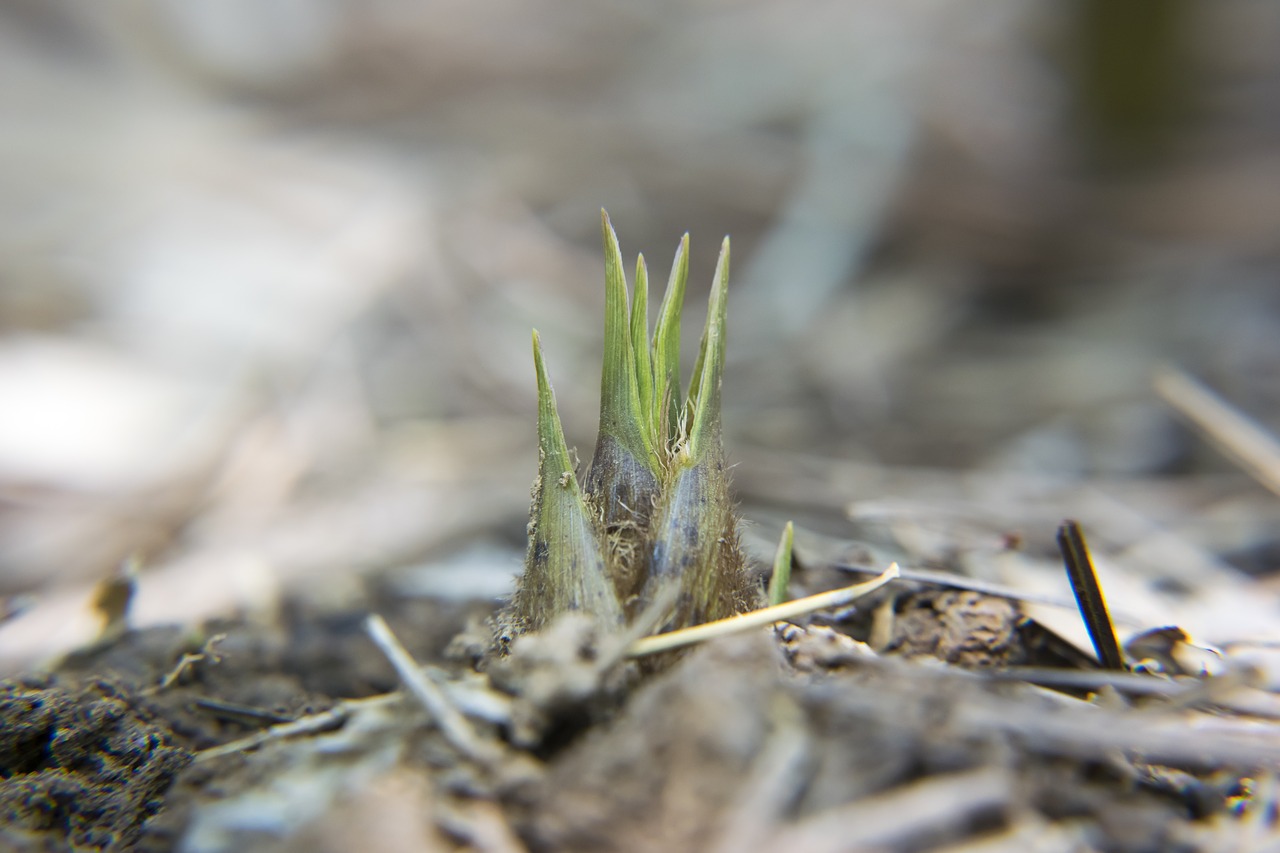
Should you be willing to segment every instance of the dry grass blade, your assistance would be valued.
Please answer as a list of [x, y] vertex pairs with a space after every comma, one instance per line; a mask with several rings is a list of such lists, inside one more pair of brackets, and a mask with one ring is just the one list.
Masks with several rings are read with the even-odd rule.
[[807, 818], [777, 833], [759, 849], [782, 850], [803, 850], [807, 853], [822, 853], [869, 848], [894, 847], [920, 835], [963, 824], [979, 814], [1003, 808], [1013, 799], [1013, 781], [1008, 773], [997, 767], [976, 770], [934, 777]]
[[1215, 445], [1273, 493], [1280, 495], [1280, 441], [1204, 385], [1180, 370], [1166, 366], [1157, 373], [1154, 380], [1155, 388], [1162, 398], [1181, 413]]
[[184, 652], [179, 660], [164, 676], [159, 683], [142, 691], [144, 695], [162, 692], [173, 687], [190, 667], [207, 660], [217, 664], [221, 659], [215, 647], [227, 638], [227, 633], [216, 633], [207, 640], [199, 651], [194, 653]]
[[223, 756], [249, 751], [272, 741], [321, 732], [336, 728], [341, 725], [355, 712], [359, 709], [386, 705], [401, 698], [396, 694], [382, 694], [367, 699], [349, 700], [317, 714], [305, 716], [291, 722], [277, 725], [241, 739], [203, 750], [196, 754], [195, 761], [199, 763], [210, 761]]
[[647, 637], [632, 644], [629, 650], [630, 657], [641, 657], [679, 648], [711, 639], [794, 618], [827, 608], [843, 606], [878, 589], [899, 576], [899, 566], [895, 563], [873, 580], [704, 624], [663, 634]]
[[752, 842], [775, 829], [788, 805], [805, 783], [805, 772], [811, 744], [802, 727], [793, 723], [783, 724], [772, 736], [755, 762], [741, 798], [723, 817], [723, 829], [720, 836], [710, 849], [718, 853], [731, 853], [751, 849]]
[[995, 705], [985, 707], [975, 706], [962, 708], [957, 719], [976, 730], [994, 731], [1020, 738], [1040, 752], [1084, 758], [1099, 758], [1114, 750], [1140, 755], [1147, 761], [1181, 768], [1213, 770], [1223, 767], [1280, 767], [1280, 726], [1269, 723], [1202, 717], [1191, 722], [1173, 714], [1157, 717], [1097, 712], [1086, 715], [1047, 715]]
[[1068, 699], [1066, 705], [1049, 706], [1037, 701], [1010, 701], [1009, 695], [965, 688], [964, 683], [976, 684], [985, 677], [977, 674], [912, 667], [890, 659], [869, 657], [862, 662], [866, 668], [884, 673], [886, 684], [896, 685], [892, 695], [886, 690], [845, 692], [839, 699], [845, 712], [858, 719], [897, 723], [902, 717], [905, 700], [946, 704], [949, 725], [969, 736], [995, 736], [1011, 740], [1033, 753], [1087, 760], [1104, 759], [1118, 752], [1140, 756], [1143, 761], [1185, 769], [1259, 768], [1280, 769], [1280, 725], [1269, 721], [1190, 712], [1113, 710]]
[[[968, 577], [950, 572], [915, 568], [900, 568], [899, 575], [902, 580], [934, 585], [954, 589], [966, 590], [1025, 603], [1039, 604], [1066, 609], [1076, 609], [1076, 604], [1070, 597], [1024, 591], [1008, 585]], [[842, 572], [876, 576], [879, 572], [875, 567], [848, 562], [816, 560], [806, 556], [799, 560], [812, 569], [824, 568]]]
[[1198, 682], [1180, 682], [1144, 674], [1103, 670], [1078, 670], [1050, 667], [1011, 666], [983, 672], [982, 677], [989, 680], [1023, 682], [1056, 689], [1069, 690], [1094, 691], [1109, 687], [1126, 696], [1154, 696], [1168, 698], [1184, 697], [1198, 691]]
[[207, 697], [194, 697], [191, 701], [191, 707], [196, 710], [222, 720], [244, 725], [278, 725], [295, 722], [297, 718], [275, 712], [269, 709]]
[[1082, 850], [1089, 850], [1086, 829], [1081, 825], [1070, 822], [1052, 823], [1025, 817], [1009, 830], [975, 840], [936, 849], [934, 853], [1077, 853]]
[[[196, 762], [208, 761], [223, 756], [251, 750], [272, 741], [322, 732], [339, 727], [354, 715], [365, 711], [376, 710], [405, 700], [403, 694], [397, 691], [356, 699], [345, 700], [326, 710], [271, 727], [236, 740], [200, 751], [196, 755]], [[466, 689], [451, 686], [449, 700], [466, 713], [478, 719], [498, 723], [505, 722], [507, 711], [502, 706], [494, 707], [493, 692], [478, 698]]]
[[634, 656], [633, 647], [644, 640], [667, 620], [674, 609], [680, 592], [678, 587], [669, 586], [660, 590], [655, 597], [625, 630], [610, 638], [607, 644], [602, 646], [596, 665], [598, 672], [604, 673], [628, 658]]
[[407, 688], [426, 710], [451, 744], [470, 759], [487, 763], [497, 759], [497, 750], [494, 745], [483, 740], [463, 714], [449, 699], [442, 690], [423, 673], [420, 667], [391, 631], [383, 618], [376, 613], [368, 617], [366, 628], [371, 639], [386, 656]]

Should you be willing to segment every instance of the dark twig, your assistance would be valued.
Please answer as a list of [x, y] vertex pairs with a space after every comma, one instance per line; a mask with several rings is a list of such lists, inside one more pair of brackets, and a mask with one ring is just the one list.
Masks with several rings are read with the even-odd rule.
[[1077, 521], [1066, 520], [1059, 529], [1057, 539], [1067, 570], [1078, 606], [1101, 664], [1105, 669], [1124, 671], [1126, 667], [1116, 636], [1113, 624], [1102, 593], [1083, 533]]
[[385, 694], [365, 699], [344, 701], [324, 711], [265, 729], [241, 739], [199, 751], [194, 758], [197, 763], [204, 762], [256, 748], [271, 741], [335, 729], [342, 725], [356, 708], [399, 701], [399, 694]]
[[223, 720], [227, 720], [250, 726], [270, 726], [294, 722], [296, 717], [280, 714], [273, 711], [207, 697], [198, 697], [192, 702], [195, 708]]

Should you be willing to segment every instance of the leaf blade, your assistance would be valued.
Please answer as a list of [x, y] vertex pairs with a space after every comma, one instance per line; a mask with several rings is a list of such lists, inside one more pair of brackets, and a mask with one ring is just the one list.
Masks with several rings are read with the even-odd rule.
[[634, 350], [629, 326], [627, 289], [619, 244], [607, 214], [603, 209], [601, 215], [602, 240], [605, 254], [606, 288], [604, 357], [601, 384], [600, 433], [610, 435], [628, 451], [653, 469], [655, 459], [641, 407]]
[[643, 254], [639, 254], [636, 265], [635, 286], [631, 308], [631, 341], [634, 360], [642, 428], [647, 433], [653, 446], [657, 447], [656, 434], [653, 429], [654, 391], [654, 377], [648, 338], [648, 274]]
[[711, 447], [719, 447], [721, 424], [721, 389], [725, 352], [725, 332], [730, 242], [726, 235], [723, 242], [709, 299], [708, 313], [700, 349], [699, 362], [695, 376], [696, 384], [690, 390], [691, 421], [688, 432], [688, 455], [695, 460]]
[[[654, 434], [663, 442], [673, 439], [678, 426], [681, 402], [680, 373], [680, 343], [681, 319], [688, 273], [688, 258], [689, 236], [686, 232], [682, 237], [674, 258], [671, 271], [661, 304], [653, 340], [654, 402], [659, 408], [665, 404], [666, 411], [654, 410]], [[664, 436], [661, 426], [665, 419], [667, 426]]]
[[581, 610], [609, 625], [620, 625], [625, 619], [617, 591], [607, 571], [601, 534], [577, 481], [542, 354], [539, 336], [535, 329], [532, 335], [538, 394], [538, 437], [540, 464], [531, 511], [525, 571], [514, 599], [514, 610], [523, 630], [537, 630], [565, 611]]

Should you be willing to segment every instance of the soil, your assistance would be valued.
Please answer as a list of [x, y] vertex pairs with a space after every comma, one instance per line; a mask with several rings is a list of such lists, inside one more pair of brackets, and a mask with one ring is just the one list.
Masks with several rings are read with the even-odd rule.
[[[860, 640], [857, 614], [834, 626], [792, 625], [725, 638], [693, 650], [656, 673], [607, 661], [610, 641], [584, 620], [565, 620], [513, 644], [511, 656], [481, 674], [472, 669], [486, 607], [368, 596], [361, 608], [324, 612], [288, 606], [277, 624], [224, 621], [194, 633], [168, 629], [136, 631], [66, 658], [49, 673], [7, 683], [0, 700], [0, 797], [7, 850], [341, 850], [368, 843], [370, 849], [614, 850], [927, 849], [977, 838], [1012, 846], [1034, 826], [1051, 827], [1059, 848], [1137, 851], [1213, 849], [1219, 827], [1251, 783], [1248, 762], [1225, 745], [1227, 760], [1201, 758], [1149, 738], [1143, 752], [1090, 734], [1100, 723], [1135, 732], [1162, 715], [1157, 704], [1134, 707], [1116, 694], [1091, 702], [978, 675], [1011, 664], [1060, 666], [1014, 602], [967, 591], [924, 589], [898, 597], [887, 650], [879, 655]], [[376, 608], [417, 660], [433, 664], [439, 682], [469, 687], [471, 699], [458, 699], [484, 749], [469, 748], [423, 719], [418, 705], [395, 695], [399, 678], [363, 630], [363, 616]], [[306, 732], [220, 753], [216, 748], [295, 720], [316, 720]], [[400, 841], [373, 843], [398, 825]]]
[[[279, 624], [217, 622], [197, 631], [163, 628], [128, 632], [114, 640], [71, 654], [49, 672], [3, 683], [0, 704], [0, 794], [6, 847], [35, 850], [170, 850], [180, 840], [191, 802], [229, 781], [191, 764], [197, 753], [275, 724], [330, 709], [337, 698], [358, 698], [386, 692], [398, 686], [394, 671], [368, 640], [362, 628], [365, 611], [322, 613], [286, 607]], [[387, 618], [422, 659], [436, 658], [469, 618], [467, 608], [444, 609], [431, 602], [401, 602]]]
[[111, 682], [90, 680], [75, 687], [64, 687], [55, 680], [34, 679], [6, 684], [0, 690], [0, 717], [4, 722], [0, 745], [0, 761], [5, 777], [0, 789], [0, 836], [8, 846], [30, 849], [114, 849], [134, 845], [146, 821], [160, 811], [165, 795], [179, 772], [191, 762], [192, 752], [179, 744], [167, 722], [137, 705], [127, 689]]

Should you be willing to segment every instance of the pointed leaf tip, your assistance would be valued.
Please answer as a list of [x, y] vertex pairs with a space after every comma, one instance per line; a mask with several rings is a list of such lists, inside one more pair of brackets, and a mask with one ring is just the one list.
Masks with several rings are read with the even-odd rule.
[[[687, 231], [682, 237], [675, 254], [667, 285], [660, 307], [652, 343], [654, 388], [653, 431], [659, 442], [665, 442], [675, 438], [682, 401], [680, 375], [680, 342], [681, 318], [688, 273], [689, 235]], [[665, 410], [658, 411], [665, 404]], [[665, 422], [665, 435], [662, 427]]]
[[592, 513], [585, 502], [576, 479], [545, 364], [538, 332], [531, 333], [538, 389], [538, 436], [540, 463], [531, 516], [525, 574], [515, 600], [515, 610], [526, 628], [538, 629], [566, 610], [583, 610], [612, 626], [622, 622], [622, 608], [606, 568], [604, 554]]
[[606, 209], [602, 207], [600, 212], [601, 214], [601, 228], [602, 238], [605, 245], [606, 263], [610, 252], [610, 243], [616, 248], [619, 244], [618, 239]]
[[606, 290], [605, 309], [604, 355], [601, 386], [600, 432], [613, 437], [634, 456], [651, 466], [652, 446], [642, 405], [641, 391], [629, 313], [627, 288], [619, 244], [606, 213], [602, 209], [602, 239], [605, 256]]
[[719, 441], [721, 394], [721, 384], [725, 354], [725, 332], [730, 245], [727, 235], [722, 244], [709, 300], [707, 319], [701, 343], [699, 356], [690, 390], [689, 403], [692, 408], [692, 422], [689, 429], [689, 455], [695, 459], [712, 444]]
[[785, 603], [789, 598], [789, 583], [791, 574], [794, 530], [793, 521], [788, 521], [781, 536], [775, 555], [772, 574], [768, 587], [768, 602], [771, 606]]
[[532, 338], [538, 397], [538, 437], [539, 447], [544, 463], [563, 471], [572, 469], [570, 458], [561, 422], [559, 418], [553, 390], [546, 369], [538, 332], [534, 329]]
[[636, 262], [635, 285], [631, 308], [631, 340], [637, 383], [641, 428], [648, 433], [651, 443], [653, 439], [651, 414], [654, 407], [654, 382], [653, 367], [648, 338], [648, 276], [644, 256], [639, 254]]

